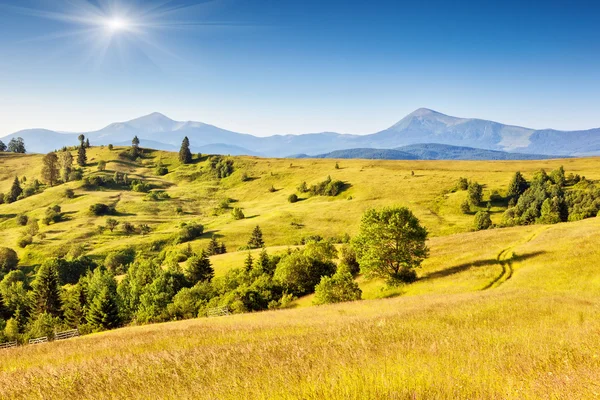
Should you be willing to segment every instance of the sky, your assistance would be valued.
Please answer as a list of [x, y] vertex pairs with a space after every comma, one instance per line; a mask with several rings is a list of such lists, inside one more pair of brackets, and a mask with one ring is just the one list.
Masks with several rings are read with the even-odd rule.
[[387, 128], [417, 108], [424, 107], [457, 117], [474, 117], [533, 128], [586, 129], [600, 126], [600, 2], [579, 0], [565, 1], [479, 1], [229, 0], [0, 0], [0, 137], [22, 129], [39, 128], [77, 132], [97, 130], [113, 122], [128, 120], [157, 111], [177, 120], [203, 121], [226, 129], [260, 136], [330, 131], [342, 133], [367, 134]]

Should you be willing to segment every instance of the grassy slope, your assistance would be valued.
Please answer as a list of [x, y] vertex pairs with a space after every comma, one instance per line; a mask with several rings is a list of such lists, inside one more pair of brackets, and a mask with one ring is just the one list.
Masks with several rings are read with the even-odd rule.
[[[67, 341], [4, 351], [0, 368], [0, 398], [11, 398], [186, 398], [234, 399], [241, 398], [297, 398], [312, 399], [343, 398], [369, 399], [388, 398], [593, 398], [600, 393], [597, 378], [600, 371], [600, 271], [597, 266], [600, 259], [600, 250], [595, 244], [600, 233], [600, 218], [546, 227], [524, 227], [498, 232], [507, 235], [504, 239], [483, 236], [473, 241], [469, 234], [452, 236], [435, 245], [439, 257], [450, 257], [447, 266], [437, 272], [455, 279], [459, 286], [464, 283], [461, 274], [469, 273], [473, 279], [507, 244], [517, 256], [510, 279], [495, 288], [468, 293], [415, 295], [335, 305], [195, 320], [122, 329]], [[465, 262], [475, 264], [467, 269], [455, 268]], [[486, 250], [478, 256], [483, 244]]]
[[[407, 287], [386, 290], [380, 281], [358, 280], [368, 301], [129, 328], [62, 342], [3, 351], [0, 367], [0, 398], [113, 398], [117, 397], [214, 398], [479, 398], [589, 398], [600, 392], [594, 378], [600, 373], [600, 300], [600, 250], [596, 249], [600, 218], [573, 223], [469, 232], [473, 218], [457, 211], [466, 193], [444, 194], [461, 175], [487, 184], [486, 192], [504, 188], [517, 168], [530, 177], [535, 169], [559, 167], [599, 180], [598, 158], [520, 162], [417, 162], [342, 160], [338, 171], [329, 160], [291, 160], [235, 158], [239, 169], [245, 168], [253, 180], [241, 183], [241, 170], [221, 182], [185, 180], [198, 166], [177, 167], [172, 154], [156, 152], [173, 172], [161, 179], [152, 175], [152, 159], [138, 165], [110, 162], [107, 169], [143, 176], [168, 189], [172, 201], [146, 202], [143, 195], [126, 191], [82, 191], [77, 183], [68, 184], [79, 195], [70, 201], [62, 198], [65, 185], [10, 205], [1, 205], [3, 244], [13, 247], [21, 229], [10, 216], [24, 211], [41, 218], [46, 207], [58, 202], [72, 219], [46, 228], [47, 239], [19, 252], [25, 263], [34, 263], [72, 243], [85, 243], [91, 253], [101, 255], [115, 248], [170, 237], [180, 220], [198, 220], [222, 237], [231, 251], [244, 244], [254, 224], [261, 224], [270, 252], [283, 251], [309, 233], [330, 236], [356, 232], [363, 211], [369, 207], [397, 204], [410, 206], [431, 232], [431, 256], [418, 273], [423, 279]], [[150, 224], [155, 231], [148, 237], [93, 233], [105, 219], [89, 216], [86, 210], [91, 203], [117, 201], [121, 220]], [[302, 180], [313, 184], [330, 174], [353, 185], [337, 198], [316, 197], [290, 205], [285, 199]], [[5, 171], [14, 169], [31, 179], [39, 169], [40, 156], [4, 156], [0, 156], [0, 191], [7, 191], [13, 176]], [[234, 222], [228, 214], [211, 216], [212, 208], [224, 197], [234, 198], [250, 219]], [[246, 251], [212, 257], [218, 275], [242, 264]], [[90, 160], [114, 159], [115, 151], [91, 149]], [[207, 245], [208, 236], [191, 244], [196, 250]], [[310, 295], [295, 302], [300, 306], [311, 305]], [[177, 204], [187, 212], [181, 218], [174, 213]], [[271, 184], [279, 191], [270, 194]]]

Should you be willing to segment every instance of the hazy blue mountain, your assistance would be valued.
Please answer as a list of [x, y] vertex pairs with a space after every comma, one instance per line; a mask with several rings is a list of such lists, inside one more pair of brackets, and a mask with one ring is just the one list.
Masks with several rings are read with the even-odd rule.
[[415, 144], [391, 149], [383, 149], [363, 148], [339, 150], [328, 153], [311, 156], [304, 154], [294, 155], [289, 158], [326, 158], [349, 159], [373, 159], [396, 160], [531, 160], [556, 158], [561, 156], [539, 155], [498, 151], [448, 145], [440, 144]]
[[[129, 121], [110, 124], [101, 130], [84, 133], [94, 145], [129, 143], [135, 134], [143, 142], [152, 143], [152, 147], [168, 150], [177, 149], [186, 135], [190, 140], [193, 151], [200, 151], [206, 145], [205, 153], [216, 152], [224, 154], [244, 154], [283, 157], [293, 154], [326, 154], [337, 150], [360, 149], [396, 149], [403, 146], [425, 143], [430, 143], [527, 154], [574, 155], [600, 155], [600, 128], [581, 131], [536, 130], [479, 119], [452, 117], [429, 109], [421, 108], [408, 115], [388, 129], [369, 135], [351, 135], [328, 132], [299, 135], [278, 135], [263, 137], [229, 131], [202, 122], [186, 121], [175, 121], [159, 113], [155, 113]], [[77, 133], [63, 133], [37, 129], [17, 132], [1, 139], [6, 143], [13, 137], [22, 136], [30, 152], [47, 152], [66, 145], [77, 145]]]

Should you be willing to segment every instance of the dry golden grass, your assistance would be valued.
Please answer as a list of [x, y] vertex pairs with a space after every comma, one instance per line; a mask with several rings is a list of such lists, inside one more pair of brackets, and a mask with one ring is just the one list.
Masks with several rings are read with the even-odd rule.
[[[600, 397], [600, 250], [596, 244], [600, 233], [600, 217], [575, 223], [517, 228], [456, 236], [452, 252], [452, 240], [435, 244], [436, 257], [449, 259], [446, 267], [434, 260], [430, 261], [431, 272], [446, 272], [461, 286], [462, 276], [486, 267], [486, 261], [508, 247], [516, 256], [510, 280], [488, 290], [449, 294], [431, 293], [326, 306], [258, 313], [127, 328], [71, 340], [3, 351], [0, 367], [0, 398], [87, 399], [141, 398], [270, 399], [431, 399], [584, 399]], [[479, 265], [462, 271], [451, 270], [456, 264], [465, 262]], [[449, 282], [439, 286], [444, 293]]]

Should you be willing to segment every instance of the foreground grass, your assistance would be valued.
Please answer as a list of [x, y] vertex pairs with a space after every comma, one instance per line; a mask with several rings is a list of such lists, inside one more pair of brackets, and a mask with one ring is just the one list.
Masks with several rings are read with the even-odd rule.
[[[506, 230], [516, 240], [491, 243], [492, 237], [459, 238], [456, 243], [463, 243], [457, 254], [462, 254], [472, 266], [458, 273], [450, 261], [445, 270], [451, 276], [484, 268], [489, 256], [508, 247], [515, 254], [511, 278], [496, 287], [468, 293], [415, 295], [335, 305], [195, 320], [123, 329], [60, 342], [3, 351], [0, 366], [0, 398], [91, 399], [128, 398], [193, 398], [224, 399], [257, 398], [307, 399], [456, 398], [567, 399], [600, 397], [600, 267], [600, 249], [596, 246], [600, 231], [600, 218], [580, 222], [544, 227], [529, 227]], [[477, 251], [482, 249], [482, 256], [477, 260]], [[461, 256], [451, 254], [458, 263]]]

